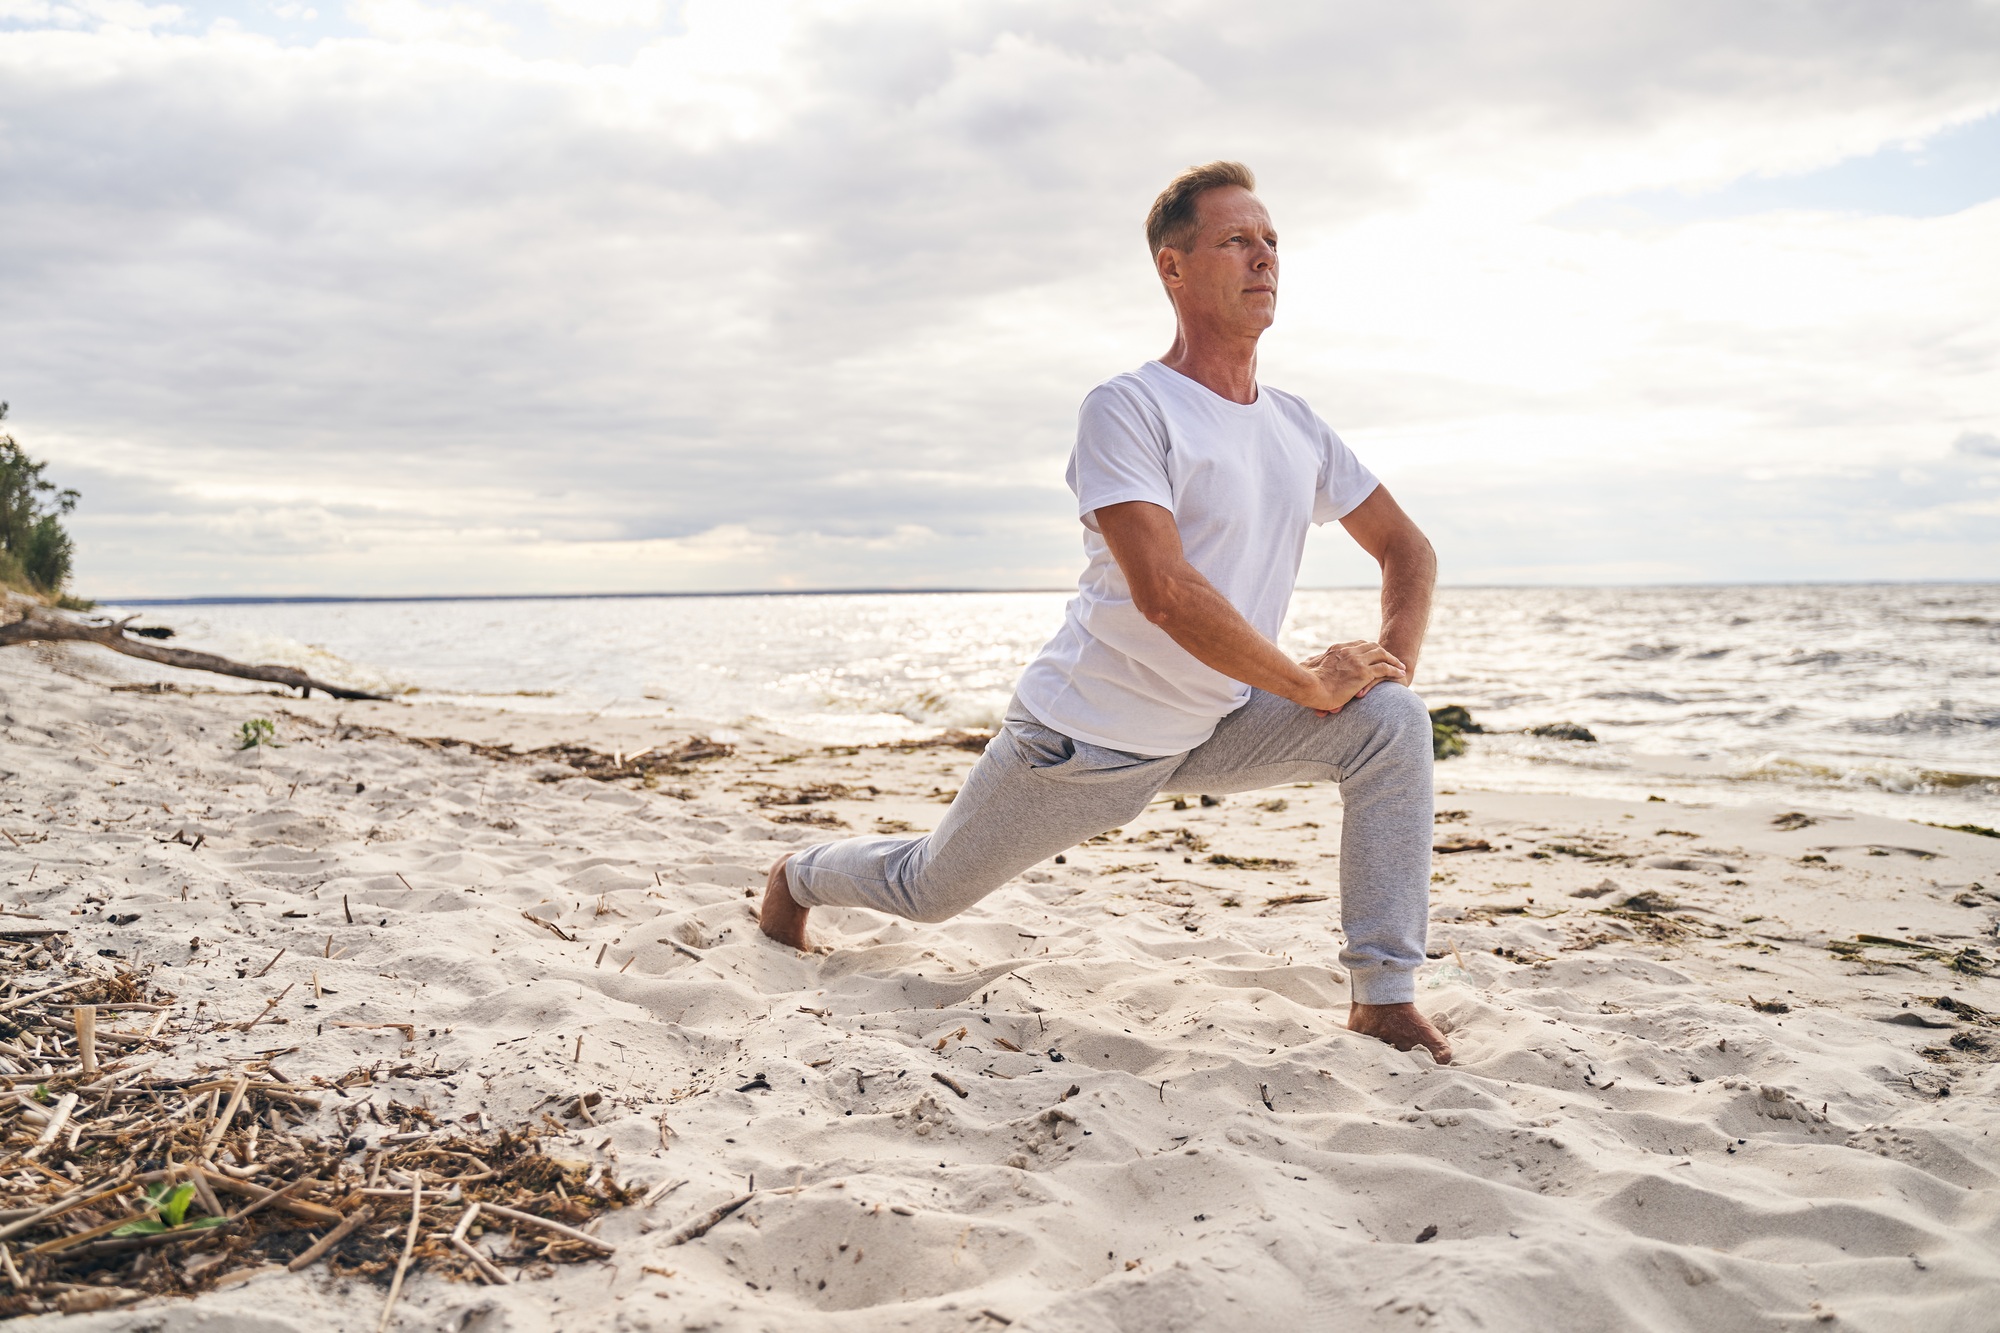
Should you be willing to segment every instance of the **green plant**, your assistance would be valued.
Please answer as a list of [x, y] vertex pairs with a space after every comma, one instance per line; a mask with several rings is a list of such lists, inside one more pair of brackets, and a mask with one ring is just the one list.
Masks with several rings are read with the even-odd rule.
[[262, 745], [269, 746], [276, 746], [274, 724], [266, 718], [255, 718], [241, 724], [238, 732], [239, 750], [245, 750]]
[[[73, 510], [80, 496], [74, 489], [59, 489], [41, 476], [47, 464], [31, 459], [9, 435], [0, 434], [0, 583], [10, 583], [44, 595], [59, 595], [70, 574], [74, 555], [73, 543], [58, 519]], [[0, 420], [5, 418], [7, 405], [0, 402]]]
[[1434, 759], [1441, 760], [1463, 754], [1466, 748], [1462, 734], [1483, 734], [1483, 729], [1464, 707], [1454, 705], [1428, 710], [1431, 722]]
[[187, 1182], [177, 1186], [162, 1182], [147, 1188], [143, 1202], [158, 1216], [137, 1219], [115, 1229], [110, 1234], [115, 1237], [158, 1234], [174, 1230], [202, 1230], [222, 1225], [226, 1219], [214, 1216], [205, 1216], [189, 1221], [186, 1216], [196, 1194], [195, 1187]]
[[2000, 830], [1980, 825], [1970, 823], [1960, 824], [1941, 824], [1931, 823], [1929, 826], [1992, 838], [2000, 838]]

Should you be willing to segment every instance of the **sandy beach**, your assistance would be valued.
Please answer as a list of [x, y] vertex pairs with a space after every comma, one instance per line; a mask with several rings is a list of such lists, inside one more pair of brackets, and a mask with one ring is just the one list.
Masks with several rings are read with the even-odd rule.
[[[357, 1167], [391, 1129], [353, 1111], [368, 1099], [424, 1106], [440, 1121], [557, 1126], [544, 1151], [597, 1166], [639, 1195], [600, 1222], [608, 1260], [532, 1268], [504, 1287], [417, 1272], [391, 1326], [461, 1330], [934, 1330], [1991, 1328], [2000, 1265], [2000, 1004], [2000, 839], [1811, 807], [1632, 802], [1463, 790], [1441, 763], [1430, 953], [1419, 996], [1456, 1043], [1450, 1068], [1346, 1033], [1336, 882], [1340, 801], [1326, 784], [1150, 808], [1142, 820], [1027, 873], [962, 918], [925, 927], [837, 909], [813, 914], [820, 952], [804, 957], [761, 938], [750, 911], [773, 858], [813, 838], [932, 827], [976, 755], [953, 745], [831, 749], [704, 724], [270, 697], [83, 649], [0, 652], [0, 883], [7, 909], [67, 929], [87, 966], [138, 968], [178, 999], [153, 1058], [185, 1074], [278, 1058], [294, 1082], [381, 1073], [329, 1095], [301, 1133], [354, 1138]], [[51, 1319], [67, 1331], [373, 1329], [387, 1284], [269, 1267], [193, 1296]], [[651, 776], [595, 780], [588, 767], [681, 752], [692, 736], [725, 742]], [[680, 1223], [748, 1192], [750, 1201], [697, 1240], [667, 1244]], [[261, 716], [278, 744], [237, 749], [241, 724]], [[282, 996], [263, 1026], [226, 1032]], [[116, 688], [168, 677], [181, 693]]]

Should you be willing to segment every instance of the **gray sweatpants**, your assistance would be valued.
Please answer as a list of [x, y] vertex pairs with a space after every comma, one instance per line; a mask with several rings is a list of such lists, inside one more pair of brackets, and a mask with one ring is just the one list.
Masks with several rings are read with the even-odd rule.
[[1040, 724], [1016, 701], [934, 833], [915, 837], [869, 836], [810, 846], [788, 862], [789, 888], [800, 906], [860, 906], [923, 922], [940, 922], [963, 911], [1022, 871], [1103, 831], [1133, 822], [1159, 792], [1225, 794], [1302, 781], [1335, 781], [1345, 810], [1339, 866], [1341, 913], [1352, 998], [1371, 1005], [1413, 1001], [1415, 969], [1424, 961], [1433, 816], [1431, 727], [1423, 702], [1403, 685], [1383, 684], [1328, 718], [1262, 691], [1222, 720], [1209, 740], [1183, 755], [1144, 757], [1075, 740]]

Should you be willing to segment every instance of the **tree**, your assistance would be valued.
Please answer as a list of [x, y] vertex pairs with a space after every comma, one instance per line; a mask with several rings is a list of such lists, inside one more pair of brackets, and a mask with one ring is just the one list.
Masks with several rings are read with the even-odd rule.
[[[47, 464], [31, 459], [10, 435], [0, 434], [0, 583], [9, 583], [49, 596], [60, 596], [72, 570], [73, 543], [59, 519], [74, 510], [80, 496], [74, 489], [59, 489], [42, 475]], [[0, 401], [0, 421], [4, 419], [9, 405]]]

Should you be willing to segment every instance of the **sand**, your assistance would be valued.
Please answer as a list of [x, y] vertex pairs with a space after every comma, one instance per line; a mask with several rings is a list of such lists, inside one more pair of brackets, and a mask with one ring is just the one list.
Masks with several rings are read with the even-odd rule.
[[[805, 957], [761, 938], [751, 913], [769, 862], [807, 839], [934, 824], [974, 756], [960, 749], [825, 751], [738, 730], [735, 754], [651, 789], [401, 739], [443, 735], [529, 747], [561, 739], [628, 753], [714, 726], [286, 699], [233, 691], [156, 695], [113, 691], [151, 669], [85, 648], [0, 652], [0, 828], [0, 894], [8, 907], [68, 925], [83, 955], [111, 949], [181, 997], [167, 1068], [223, 1065], [278, 1046], [293, 1078], [402, 1064], [426, 1075], [377, 1082], [372, 1095], [509, 1124], [551, 1115], [570, 1128], [552, 1148], [643, 1185], [686, 1183], [603, 1224], [616, 1256], [498, 1289], [418, 1276], [394, 1326], [462, 1330], [876, 1330], [1993, 1328], [2000, 1270], [1999, 1030], [1931, 998], [2000, 1013], [2000, 983], [1946, 965], [1999, 957], [2000, 840], [1823, 810], [1606, 801], [1459, 790], [1441, 765], [1439, 845], [1433, 917], [1420, 998], [1458, 1045], [1452, 1067], [1345, 1033], [1335, 865], [1341, 807], [1326, 784], [1149, 811], [1139, 823], [1029, 872], [954, 922], [924, 927], [841, 909], [813, 914], [822, 952]], [[278, 1271], [199, 1297], [62, 1320], [64, 1330], [373, 1329], [381, 1288]], [[666, 1247], [673, 1226], [750, 1188], [752, 1202], [698, 1241]], [[269, 717], [282, 747], [234, 748], [241, 722]], [[275, 1025], [223, 1034], [289, 986]], [[593, 1126], [564, 1113], [594, 1091]]]

